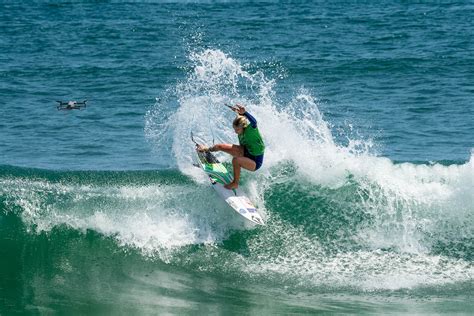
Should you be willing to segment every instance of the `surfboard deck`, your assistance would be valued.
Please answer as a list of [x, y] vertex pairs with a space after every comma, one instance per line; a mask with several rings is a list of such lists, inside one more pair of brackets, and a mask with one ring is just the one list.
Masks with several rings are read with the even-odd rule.
[[257, 209], [247, 196], [242, 191], [240, 188], [230, 190], [225, 188], [224, 185], [233, 181], [233, 175], [226, 166], [222, 163], [210, 152], [200, 152], [196, 150], [196, 154], [198, 162], [198, 165], [209, 177], [210, 182], [213, 188], [224, 201], [234, 210], [240, 215], [252, 223], [259, 225], [265, 225], [263, 220]]

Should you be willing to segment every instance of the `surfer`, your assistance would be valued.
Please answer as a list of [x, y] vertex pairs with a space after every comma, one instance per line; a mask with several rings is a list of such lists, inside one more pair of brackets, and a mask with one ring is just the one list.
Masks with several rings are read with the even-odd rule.
[[238, 114], [233, 123], [233, 127], [236, 134], [238, 133], [239, 145], [222, 143], [209, 147], [202, 145], [198, 146], [198, 151], [204, 152], [209, 151], [213, 152], [218, 151], [223, 151], [233, 156], [232, 163], [233, 167], [234, 179], [231, 183], [226, 184], [224, 187], [228, 189], [236, 189], [239, 183], [241, 167], [250, 171], [256, 171], [262, 166], [265, 146], [262, 138], [257, 126], [257, 121], [251, 114], [246, 111], [245, 107], [237, 103], [235, 106], [228, 106], [230, 109]]

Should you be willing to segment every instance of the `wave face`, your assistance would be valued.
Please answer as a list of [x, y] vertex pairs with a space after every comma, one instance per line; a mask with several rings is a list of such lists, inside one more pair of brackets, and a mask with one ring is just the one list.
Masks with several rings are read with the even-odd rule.
[[[71, 255], [83, 242], [84, 257], [99, 254], [98, 261], [108, 265], [105, 256], [134, 253], [139, 262], [161, 262], [171, 267], [229, 278], [235, 282], [257, 280], [274, 288], [282, 287], [302, 291], [378, 291], [429, 288], [435, 289], [441, 286], [453, 286], [461, 293], [472, 280], [473, 239], [472, 195], [465, 175], [472, 171], [472, 162], [457, 166], [394, 165], [383, 159], [370, 172], [380, 173], [381, 180], [370, 173], [363, 176], [351, 174], [343, 185], [329, 187], [301, 174], [295, 163], [278, 164], [255, 178], [248, 176], [243, 184], [267, 217], [268, 226], [248, 230], [240, 218], [219, 201], [207, 185], [197, 184], [179, 171], [141, 172], [58, 172], [2, 167], [0, 179], [0, 206], [4, 231], [24, 231], [17, 239], [35, 249], [47, 239], [52, 246], [44, 248], [41, 256], [50, 257], [55, 248], [64, 246], [60, 260], [76, 267], [81, 259]], [[4, 249], [10, 243], [2, 232]], [[89, 238], [100, 241], [89, 244]], [[389, 170], [397, 171], [391, 176]]]

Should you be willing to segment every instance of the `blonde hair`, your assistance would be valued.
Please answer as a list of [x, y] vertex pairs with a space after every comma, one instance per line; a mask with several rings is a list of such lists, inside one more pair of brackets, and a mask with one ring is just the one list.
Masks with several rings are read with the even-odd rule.
[[234, 120], [233, 122], [233, 126], [236, 127], [246, 128], [248, 126], [248, 122], [245, 116], [238, 115]]

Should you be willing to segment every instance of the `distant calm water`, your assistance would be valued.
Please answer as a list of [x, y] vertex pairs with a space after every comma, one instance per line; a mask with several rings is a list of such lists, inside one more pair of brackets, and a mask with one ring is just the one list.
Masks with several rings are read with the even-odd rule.
[[[470, 1], [453, 4], [414, 4], [403, 2], [365, 3], [240, 3], [186, 2], [89, 3], [60, 1], [27, 3], [2, 2], [0, 10], [0, 314], [22, 313], [139, 314], [278, 314], [328, 312], [343, 313], [406, 313], [415, 314], [472, 313], [474, 268], [474, 32], [474, 6]], [[268, 226], [250, 229], [219, 200], [192, 163], [191, 131], [210, 141], [238, 142], [230, 124], [234, 116], [222, 104], [242, 102], [258, 121], [266, 143], [265, 165], [258, 173], [244, 173], [241, 186], [264, 213]], [[57, 111], [56, 100], [86, 100], [89, 107], [80, 111]]]

